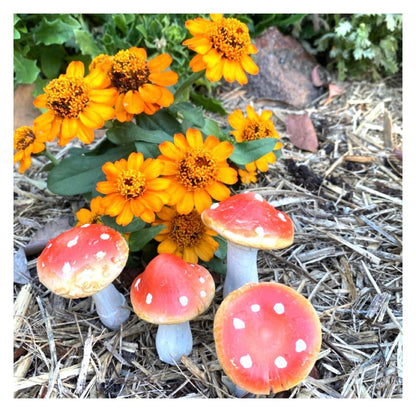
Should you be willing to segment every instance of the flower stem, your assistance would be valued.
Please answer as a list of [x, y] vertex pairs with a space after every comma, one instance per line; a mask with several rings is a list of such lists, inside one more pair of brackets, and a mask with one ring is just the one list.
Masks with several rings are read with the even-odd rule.
[[205, 70], [200, 70], [202, 71], [192, 73], [178, 88], [175, 92], [174, 94], [175, 102], [180, 101], [182, 100], [185, 94], [191, 86], [205, 74]]
[[58, 159], [56, 159], [46, 148], [39, 154], [41, 154], [45, 156], [52, 162], [54, 166], [57, 166], [59, 163]]

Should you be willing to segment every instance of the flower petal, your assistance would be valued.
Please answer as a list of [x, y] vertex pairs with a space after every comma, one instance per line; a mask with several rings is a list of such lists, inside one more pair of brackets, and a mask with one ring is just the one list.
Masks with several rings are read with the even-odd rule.
[[230, 189], [226, 186], [220, 182], [214, 181], [212, 184], [207, 187], [206, 188], [207, 192], [211, 195], [212, 198], [219, 201], [223, 200], [229, 197], [231, 193]]
[[[99, 113], [97, 113], [94, 109], [89, 106], [88, 106], [79, 114], [79, 118], [84, 125], [89, 128], [93, 129], [97, 129], [101, 128], [104, 124], [104, 120]], [[65, 122], [65, 118], [64, 120], [63, 124]]]
[[212, 153], [213, 157], [219, 162], [225, 161], [232, 153], [234, 149], [233, 145], [230, 142], [224, 141], [220, 143], [214, 148], [213, 147]]
[[141, 97], [145, 102], [154, 103], [158, 102], [158, 101], [162, 94], [161, 90], [159, 86], [148, 83], [146, 83], [139, 88], [139, 92]]
[[223, 183], [231, 185], [236, 183], [238, 179], [237, 172], [236, 170], [230, 167], [222, 167], [218, 169], [217, 176], [217, 180], [223, 182]]
[[126, 93], [125, 93], [123, 102], [123, 106], [126, 111], [131, 114], [138, 114], [144, 111], [144, 102], [142, 97], [140, 93], [132, 90], [130, 90]]
[[183, 154], [172, 142], [166, 141], [159, 145], [159, 149], [162, 154], [168, 158], [174, 160], [178, 161], [182, 159], [184, 155]]
[[191, 212], [194, 207], [193, 192], [190, 192], [186, 191], [184, 195], [178, 202], [176, 205], [177, 212], [180, 214], [187, 214]]
[[82, 61], [71, 61], [67, 67], [66, 71], [66, 75], [70, 77], [83, 78], [84, 76], [85, 70], [84, 65]]
[[164, 71], [166, 72], [156, 73], [151, 73], [148, 78], [152, 82], [160, 86], [170, 86], [175, 84], [178, 80], [178, 75], [176, 72], [172, 71]]
[[201, 132], [197, 129], [188, 128], [186, 132], [186, 137], [189, 144], [192, 148], [198, 147], [202, 145], [203, 145], [203, 137]]
[[150, 73], [161, 72], [169, 67], [169, 66], [172, 62], [172, 58], [169, 54], [165, 53], [163, 53], [151, 59], [147, 62], [148, 69], [150, 70]]
[[212, 204], [212, 200], [210, 195], [204, 190], [194, 191], [194, 201], [195, 207], [198, 212], [198, 213], [202, 213], [202, 211], [209, 208]]
[[178, 246], [171, 238], [167, 237], [166, 239], [159, 244], [157, 250], [159, 254], [164, 253], [169, 253], [173, 254], [175, 252], [178, 247]]

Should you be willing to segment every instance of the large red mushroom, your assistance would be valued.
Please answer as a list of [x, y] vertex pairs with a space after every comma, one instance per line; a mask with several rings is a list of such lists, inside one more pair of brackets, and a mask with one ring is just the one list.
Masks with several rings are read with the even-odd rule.
[[215, 284], [209, 271], [200, 265], [186, 262], [181, 258], [172, 254], [163, 253], [157, 256], [150, 261], [143, 273], [139, 275], [132, 283], [130, 297], [133, 308], [138, 317], [150, 323], [159, 324], [156, 336], [156, 348], [160, 359], [164, 362], [172, 365], [179, 362], [182, 355], [189, 355], [193, 344], [189, 321], [195, 318], [200, 314], [207, 310], [212, 301], [215, 291]]
[[62, 233], [48, 242], [37, 261], [37, 269], [39, 281], [55, 294], [72, 299], [92, 296], [99, 316], [103, 324], [111, 329], [117, 329], [129, 318], [130, 312], [125, 306], [125, 297], [112, 285], [113, 280], [119, 276], [127, 261], [129, 250], [126, 240], [120, 233], [109, 227], [99, 224], [87, 224], [82, 226], [75, 227]]
[[230, 197], [218, 203], [214, 203], [210, 208], [202, 211], [201, 218], [205, 225], [214, 230], [227, 240], [227, 270], [223, 293], [224, 297], [234, 290], [249, 282], [258, 282], [257, 259], [258, 249], [283, 249], [293, 244], [294, 232], [292, 220], [284, 212], [277, 210], [259, 194], [251, 192], [244, 192]]
[[321, 328], [318, 315], [308, 300], [290, 287], [274, 282], [261, 282], [259, 283], [249, 283], [229, 294], [220, 305], [214, 319], [214, 336], [218, 359], [228, 377], [240, 389], [256, 394], [269, 394], [287, 390], [298, 384], [309, 374], [315, 363], [321, 347]]

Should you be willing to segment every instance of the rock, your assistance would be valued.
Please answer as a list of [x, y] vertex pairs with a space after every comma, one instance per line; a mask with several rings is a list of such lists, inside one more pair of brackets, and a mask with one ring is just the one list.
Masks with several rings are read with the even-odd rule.
[[279, 101], [298, 109], [302, 109], [316, 99], [327, 90], [324, 88], [315, 86], [312, 80], [312, 72], [319, 67], [319, 73], [325, 77], [325, 75], [329, 76], [325, 69], [318, 65], [314, 57], [307, 53], [299, 42], [295, 39], [289, 36], [284, 36], [278, 31], [276, 27], [271, 27], [255, 40], [255, 44], [259, 52], [252, 56], [260, 69], [258, 74], [254, 76], [250, 76], [246, 88], [247, 94], [256, 99], [265, 98]]
[[35, 85], [33, 84], [19, 84], [14, 92], [14, 130], [22, 126], [32, 126], [34, 119], [41, 114], [41, 111], [33, 105], [34, 98], [33, 93]]

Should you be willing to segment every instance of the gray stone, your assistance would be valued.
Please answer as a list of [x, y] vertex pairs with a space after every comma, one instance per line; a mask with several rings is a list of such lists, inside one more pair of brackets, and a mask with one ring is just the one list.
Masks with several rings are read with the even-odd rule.
[[259, 52], [252, 56], [259, 68], [259, 73], [253, 76], [249, 76], [248, 84], [244, 85], [248, 95], [256, 99], [264, 98], [279, 101], [298, 109], [302, 109], [316, 99], [327, 90], [322, 87], [316, 87], [313, 83], [311, 75], [315, 67], [319, 66], [319, 72], [325, 76], [326, 70], [318, 65], [314, 57], [307, 53], [299, 42], [295, 39], [289, 36], [284, 36], [278, 31], [276, 27], [271, 27], [265, 31], [262, 35], [255, 39], [255, 44]]

